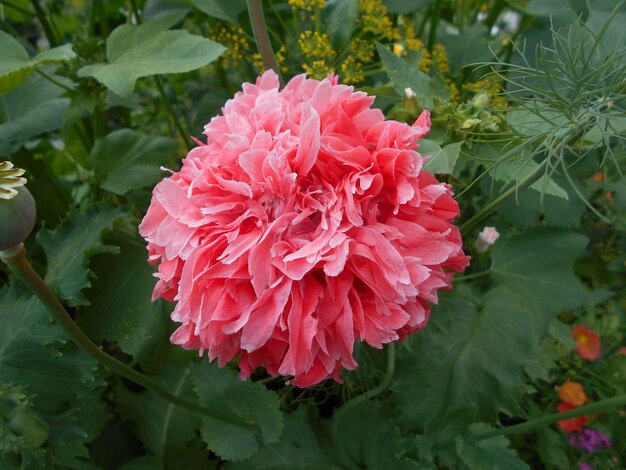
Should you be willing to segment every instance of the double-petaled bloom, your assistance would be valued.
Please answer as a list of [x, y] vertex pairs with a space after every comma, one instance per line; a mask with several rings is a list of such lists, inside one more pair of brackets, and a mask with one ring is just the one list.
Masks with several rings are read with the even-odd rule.
[[216, 357], [221, 367], [239, 355], [239, 367], [244, 378], [261, 366], [273, 375], [293, 376], [291, 383], [304, 388], [330, 377], [338, 381], [341, 368], [352, 369], [358, 367], [353, 355], [354, 341], [363, 341], [378, 349], [424, 327], [429, 317], [429, 303], [437, 302], [437, 290], [451, 287], [452, 271], [462, 271], [467, 264], [458, 228], [450, 223], [460, 213], [449, 186], [422, 169], [423, 158], [418, 152], [418, 140], [430, 130], [429, 114], [425, 111], [413, 126], [385, 119], [381, 110], [371, 108], [374, 98], [339, 83], [333, 75], [321, 81], [296, 76], [280, 91], [277, 77], [271, 70], [226, 103], [222, 116], [214, 117], [204, 130], [208, 141], [189, 151], [181, 169], [155, 186], [151, 205], [139, 229], [148, 242], [150, 263], [159, 263], [154, 296], [177, 302], [171, 318], [181, 324], [171, 338], [173, 343]]

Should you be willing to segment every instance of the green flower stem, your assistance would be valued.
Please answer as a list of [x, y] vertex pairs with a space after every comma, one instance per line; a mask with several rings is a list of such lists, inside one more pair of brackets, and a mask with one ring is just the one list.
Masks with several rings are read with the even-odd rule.
[[466, 275], [462, 276], [457, 276], [453, 277], [452, 281], [454, 282], [465, 281], [482, 277], [488, 276], [493, 271], [489, 270], [488, 270], [480, 272]]
[[387, 370], [384, 378], [377, 386], [361, 394], [350, 400], [343, 405], [342, 409], [346, 409], [354, 406], [362, 402], [370, 399], [380, 394], [388, 388], [393, 378], [395, 369], [395, 343], [392, 342], [387, 345]]
[[490, 215], [496, 208], [510, 197], [522, 191], [530, 186], [540, 178], [545, 172], [549, 159], [546, 159], [538, 166], [536, 170], [518, 185], [516, 185], [496, 198], [464, 223], [461, 226], [461, 232], [466, 236]]
[[75, 323], [55, 295], [27, 261], [25, 247], [21, 244], [12, 248], [0, 252], [0, 257], [9, 267], [13, 272], [39, 299], [52, 314], [54, 318], [63, 328], [74, 343], [97, 361], [114, 372], [156, 393], [169, 402], [186, 409], [220, 421], [246, 429], [256, 429], [253, 423], [240, 420], [217, 411], [210, 410], [200, 405], [181, 398], [169, 392], [152, 380], [102, 351], [99, 347], [90, 340]]
[[430, 51], [432, 51], [436, 41], [436, 36], [439, 19], [442, 0], [436, 0], [433, 8], [430, 25], [429, 32], [427, 48]]
[[538, 418], [522, 423], [497, 429], [472, 436], [470, 440], [475, 442], [499, 436], [504, 436], [513, 434], [529, 432], [553, 423], [563, 420], [591, 414], [622, 406], [626, 406], [626, 394], [621, 395], [606, 399], [565, 412], [552, 414]]
[[261, 0], [248, 0], [247, 2], [251, 24], [256, 44], [264, 66], [266, 70], [272, 69], [278, 74], [281, 87], [285, 85], [274, 53], [271, 44], [263, 12]]
[[47, 17], [45, 12], [41, 6], [39, 0], [31, 0], [31, 3], [35, 11], [35, 13], [43, 29], [46, 36], [51, 47], [55, 47], [58, 43], [56, 36], [52, 27]]
[[179, 134], [184, 141], [188, 149], [192, 149], [193, 145], [188, 133], [186, 132], [175, 111], [169, 99], [166, 94], [160, 77], [155, 75], [154, 79], [163, 102], [165, 106], [168, 113], [171, 117]]

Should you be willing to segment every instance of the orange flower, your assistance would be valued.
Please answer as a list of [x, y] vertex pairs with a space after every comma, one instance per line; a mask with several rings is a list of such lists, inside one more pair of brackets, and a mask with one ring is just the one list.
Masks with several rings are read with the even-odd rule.
[[572, 405], [576, 407], [583, 405], [587, 400], [585, 392], [581, 384], [579, 383], [567, 380], [564, 384], [557, 388], [557, 392], [561, 401], [567, 404]]
[[[580, 431], [585, 424], [589, 421], [587, 416], [578, 416], [578, 417], [562, 420], [558, 422], [558, 426], [565, 431], [572, 432]], [[576, 406], [566, 403], [561, 403], [558, 406], [558, 410], [560, 413], [578, 408]]]
[[601, 348], [601, 342], [599, 337], [593, 330], [581, 325], [575, 325], [572, 330], [570, 335], [575, 339], [576, 343], [575, 351], [583, 358], [591, 361], [599, 359]]

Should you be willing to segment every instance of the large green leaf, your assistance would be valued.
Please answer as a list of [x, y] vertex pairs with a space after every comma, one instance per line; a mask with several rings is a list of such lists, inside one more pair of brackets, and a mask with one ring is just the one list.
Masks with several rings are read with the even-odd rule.
[[336, 457], [331, 455], [328, 450], [332, 440], [329, 427], [327, 421], [320, 418], [315, 410], [308, 406], [302, 406], [292, 413], [285, 416], [285, 427], [281, 439], [276, 443], [264, 446], [252, 457], [240, 462], [233, 462], [228, 465], [227, 469], [244, 470], [289, 470], [293, 469], [310, 470], [324, 469], [335, 470], [346, 468], [344, 464], [337, 462]]
[[70, 99], [59, 97], [65, 90], [36, 75], [32, 75], [26, 79], [23, 84], [0, 98], [0, 128], [0, 157], [10, 155], [31, 139], [41, 134], [60, 129], [63, 123], [63, 117], [70, 103]]
[[129, 129], [119, 129], [97, 140], [89, 156], [89, 161], [100, 179], [100, 186], [104, 189], [119, 195], [123, 195], [129, 191], [152, 185], [161, 178], [160, 165], [175, 154], [178, 148], [177, 141], [171, 138], [147, 135], [140, 135]]
[[[138, 394], [134, 393], [123, 387], [118, 387], [116, 394], [116, 398], [124, 415], [130, 419], [134, 426], [135, 432], [148, 449], [161, 459], [165, 461], [176, 461], [177, 455], [184, 451], [185, 445], [196, 437], [196, 431], [201, 427], [201, 419], [199, 415], [179, 407], [165, 400], [153, 392], [147, 391]], [[191, 363], [170, 362], [153, 378], [162, 386], [175, 395], [191, 401], [196, 400], [192, 387], [191, 372]]]
[[122, 97], [127, 99], [131, 96], [137, 79], [146, 76], [187, 72], [205, 66], [214, 60], [225, 50], [223, 46], [208, 39], [190, 34], [184, 30], [166, 31], [171, 22], [166, 18], [148, 22], [139, 26], [129, 25], [122, 25], [115, 29], [107, 39], [106, 46], [108, 63], [85, 66], [77, 72], [80, 77], [91, 76]]
[[285, 429], [280, 441], [261, 448], [253, 457], [243, 461], [229, 464], [228, 469], [255, 470], [280, 470], [301, 469], [306, 470], [323, 469], [381, 469], [385, 468], [402, 469], [415, 467], [401, 457], [402, 452], [409, 446], [390, 418], [390, 413], [384, 410], [380, 401], [362, 403], [351, 407], [340, 409], [335, 413], [330, 428], [327, 421], [320, 418], [312, 407], [304, 406], [285, 417]]
[[23, 387], [26, 394], [31, 395], [35, 411], [43, 418], [50, 428], [49, 438], [40, 449], [19, 449], [24, 468], [40, 468], [44, 466], [78, 468], [85, 464], [84, 459], [89, 456], [85, 444], [96, 436], [106, 417], [102, 404], [99, 400], [103, 383], [95, 374], [97, 363], [79, 350], [67, 344], [67, 338], [60, 326], [52, 323], [49, 314], [39, 300], [22, 290], [21, 286], [12, 285], [0, 291], [0, 383], [11, 383], [16, 386]]
[[458, 160], [463, 142], [457, 142], [446, 145], [442, 147], [434, 141], [422, 138], [419, 142], [419, 152], [424, 157], [429, 157], [424, 165], [424, 169], [435, 174], [452, 174], [457, 160]]
[[112, 242], [120, 248], [120, 253], [107, 253], [97, 256], [92, 260], [90, 268], [96, 277], [91, 288], [87, 293], [89, 305], [80, 309], [79, 322], [85, 331], [93, 341], [117, 341], [122, 350], [141, 362], [155, 360], [168, 336], [168, 327], [169, 321], [161, 301], [151, 302], [151, 297], [155, 282], [153, 275], [154, 269], [148, 264], [145, 244], [135, 236], [116, 232]]
[[340, 50], [348, 44], [355, 26], [358, 13], [358, 0], [329, 0], [324, 6], [323, 16], [326, 26], [325, 30], [336, 49]]
[[210, 418], [204, 418], [201, 430], [202, 437], [210, 449], [223, 458], [229, 460], [242, 460], [254, 454], [262, 443], [272, 443], [279, 440], [283, 428], [282, 415], [278, 408], [278, 400], [274, 392], [268, 391], [261, 384], [241, 380], [236, 372], [203, 361], [194, 365], [192, 378], [199, 401], [208, 408], [238, 418], [253, 425], [255, 429], [247, 429]]
[[[522, 470], [530, 470], [530, 467], [520, 459], [515, 451], [509, 448], [509, 441], [503, 436], [500, 436], [475, 442], [470, 439], [457, 438], [456, 443], [458, 454], [463, 462], [472, 470], [489, 470], [493, 469]], [[489, 425], [478, 423], [470, 426], [470, 432], [477, 433], [488, 431], [492, 429]]]
[[337, 449], [333, 454], [339, 456], [346, 453], [348, 458], [343, 458], [344, 466], [351, 468], [391, 468], [396, 469], [411, 468], [408, 462], [399, 457], [408, 446], [391, 419], [391, 414], [383, 409], [383, 405], [378, 401], [373, 402], [363, 402], [357, 405], [339, 409], [333, 417], [332, 426], [332, 442]]
[[495, 281], [518, 293], [539, 312], [545, 312], [544, 318], [548, 323], [554, 314], [579, 306], [584, 300], [582, 286], [574, 274], [573, 265], [577, 257], [581, 255], [588, 242], [587, 238], [579, 234], [555, 229], [537, 228], [511, 237], [503, 238], [497, 242], [492, 251], [492, 265], [491, 270]]
[[411, 427], [420, 427], [426, 419], [440, 415], [445, 409], [476, 404], [479, 418], [489, 421], [494, 420], [500, 410], [511, 414], [517, 411], [518, 400], [523, 390], [523, 380], [522, 367], [537, 353], [538, 337], [533, 316], [524, 302], [511, 290], [499, 287], [484, 294], [484, 305], [480, 308], [466, 300], [451, 299], [443, 301], [432, 313], [432, 323], [419, 339], [418, 347], [411, 352], [400, 352], [396, 377], [391, 387], [402, 414], [402, 420]]
[[22, 84], [25, 79], [39, 66], [46, 63], [60, 62], [72, 59], [76, 56], [72, 49], [70, 43], [65, 45], [42, 52], [31, 59], [26, 50], [18, 41], [4, 31], [0, 31], [0, 96]]
[[384, 45], [377, 43], [377, 49], [383, 65], [397, 93], [403, 96], [406, 88], [411, 88], [421, 102], [427, 107], [433, 107], [433, 97], [438, 97], [444, 100], [450, 99], [450, 92], [445, 83], [440, 80], [432, 78], [420, 70], [416, 64], [412, 64], [404, 59], [397, 56]]
[[201, 11], [210, 16], [216, 18], [227, 21], [239, 26], [238, 16], [242, 11], [246, 9], [246, 0], [193, 0], [193, 5]]
[[116, 247], [108, 246], [102, 243], [101, 235], [104, 230], [112, 228], [113, 222], [123, 215], [122, 210], [113, 206], [109, 203], [89, 204], [82, 209], [72, 209], [64, 221], [53, 230], [44, 230], [38, 233], [37, 239], [45, 251], [48, 263], [45, 280], [53, 288], [57, 290], [60, 296], [73, 306], [88, 304], [88, 300], [81, 291], [90, 286], [88, 263], [89, 258], [98, 253], [108, 252], [113, 253], [118, 251]]

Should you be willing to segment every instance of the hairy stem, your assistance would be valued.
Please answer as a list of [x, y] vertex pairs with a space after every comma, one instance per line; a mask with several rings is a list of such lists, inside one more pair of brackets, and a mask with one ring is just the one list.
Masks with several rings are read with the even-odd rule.
[[377, 386], [353, 398], [343, 405], [342, 409], [346, 409], [354, 406], [362, 402], [370, 399], [380, 394], [388, 388], [393, 378], [395, 369], [395, 343], [389, 343], [387, 346], [387, 370], [384, 378]]
[[247, 0], [251, 24], [256, 44], [264, 66], [266, 70], [272, 69], [278, 74], [281, 86], [285, 85], [274, 53], [271, 44], [263, 12], [261, 0]]
[[527, 432], [533, 431], [544, 426], [563, 420], [591, 414], [626, 405], [626, 394], [609, 398], [565, 412], [553, 414], [527, 421], [527, 422], [505, 427], [474, 435], [469, 439], [472, 441], [479, 441], [495, 437]]
[[219, 412], [210, 410], [200, 405], [181, 398], [171, 393], [149, 378], [116, 359], [110, 356], [90, 340], [75, 323], [52, 291], [32, 267], [27, 259], [25, 247], [21, 244], [15, 247], [0, 252], [0, 257], [9, 267], [16, 277], [22, 281], [44, 305], [51, 313], [58, 324], [60, 324], [72, 341], [87, 354], [112, 371], [154, 392], [173, 404], [189, 410], [220, 421], [246, 429], [254, 429], [254, 425]]

